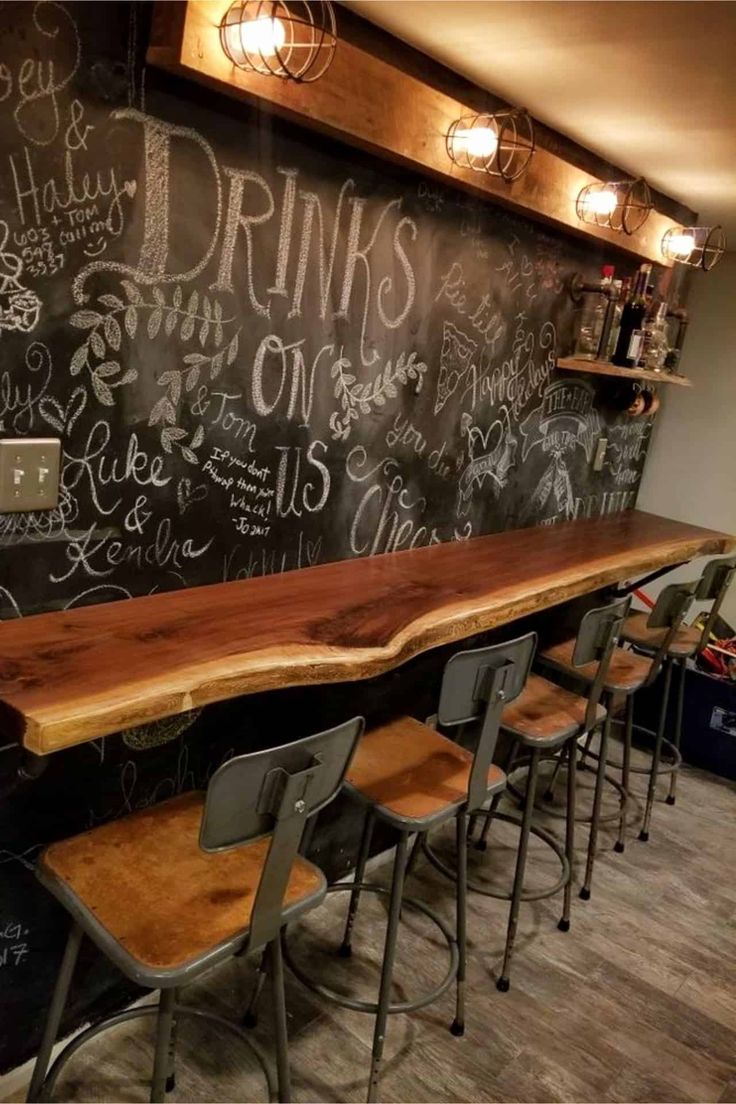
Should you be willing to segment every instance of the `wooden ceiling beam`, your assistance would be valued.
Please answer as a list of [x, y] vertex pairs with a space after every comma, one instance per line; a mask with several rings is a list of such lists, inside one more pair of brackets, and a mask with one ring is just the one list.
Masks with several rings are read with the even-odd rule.
[[519, 213], [586, 237], [599, 240], [638, 258], [670, 266], [661, 253], [660, 242], [665, 231], [677, 223], [654, 209], [641, 230], [629, 236], [604, 228], [582, 224], [575, 213], [575, 199], [581, 188], [597, 179], [544, 147], [536, 150], [526, 174], [512, 183], [453, 165], [446, 152], [445, 137], [450, 124], [473, 108], [406, 72], [356, 41], [354, 29], [350, 41], [340, 40], [332, 66], [320, 80], [307, 85], [237, 69], [225, 56], [219, 41], [219, 23], [231, 0], [156, 0], [147, 61], [152, 65], [191, 79], [227, 95], [270, 110], [277, 115], [482, 197], [491, 199]]

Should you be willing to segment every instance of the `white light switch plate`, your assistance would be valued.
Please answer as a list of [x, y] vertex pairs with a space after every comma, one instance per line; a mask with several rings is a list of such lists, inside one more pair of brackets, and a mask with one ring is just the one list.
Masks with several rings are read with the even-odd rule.
[[593, 461], [593, 471], [598, 472], [602, 471], [607, 450], [608, 444], [607, 438], [601, 437], [597, 443]]
[[54, 438], [0, 439], [0, 513], [25, 511], [30, 512], [51, 509], [58, 505], [61, 440]]

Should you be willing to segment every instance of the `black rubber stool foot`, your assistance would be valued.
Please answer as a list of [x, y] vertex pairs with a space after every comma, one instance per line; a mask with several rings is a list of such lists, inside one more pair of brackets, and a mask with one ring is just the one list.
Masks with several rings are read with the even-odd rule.
[[649, 839], [649, 832], [642, 830], [639, 834], [638, 839], [643, 842], [647, 842]]
[[676, 803], [676, 797], [673, 795], [667, 795], [665, 802], [667, 805], [674, 806]]
[[352, 955], [352, 949], [350, 944], [342, 943], [338, 950], [339, 957], [346, 958], [350, 958]]
[[569, 932], [570, 928], [570, 920], [563, 918], [559, 920], [557, 927], [562, 932]]
[[587, 887], [583, 886], [579, 892], [579, 897], [584, 900], [589, 900], [591, 895], [591, 890]]
[[176, 1082], [175, 1075], [171, 1074], [166, 1080], [165, 1085], [165, 1092], [169, 1093], [174, 1091]]
[[452, 1035], [456, 1037], [460, 1037], [464, 1035], [465, 1029], [465, 1025], [456, 1019], [452, 1023], [450, 1027], [450, 1031]]
[[543, 794], [543, 802], [549, 803], [553, 802], [554, 798], [554, 794], [551, 790], [547, 791]]
[[625, 849], [625, 844], [621, 841], [617, 841], [614, 845], [614, 851], [617, 853], [623, 853]]
[[476, 841], [474, 845], [475, 849], [482, 852], [486, 851], [487, 847], [486, 841], [481, 839]]
[[510, 987], [510, 983], [509, 979], [504, 977], [500, 977], [497, 981], [496, 986], [497, 990], [501, 992], [508, 992]]
[[255, 1028], [258, 1022], [258, 1018], [256, 1012], [248, 1011], [243, 1017], [242, 1023], [245, 1028]]

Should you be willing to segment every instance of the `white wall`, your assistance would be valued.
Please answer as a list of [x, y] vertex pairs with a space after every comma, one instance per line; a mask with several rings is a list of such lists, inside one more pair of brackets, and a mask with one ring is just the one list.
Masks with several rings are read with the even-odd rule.
[[[637, 504], [637, 508], [695, 524], [736, 534], [736, 253], [728, 253], [710, 273], [695, 272], [688, 304], [691, 319], [680, 368], [694, 383], [693, 389], [662, 386], [659, 393], [666, 392], [655, 425]], [[697, 577], [704, 561], [698, 560], [666, 577], [666, 581]], [[723, 608], [723, 617], [736, 626], [736, 587], [732, 587]], [[658, 587], [650, 586], [646, 591], [653, 595]]]

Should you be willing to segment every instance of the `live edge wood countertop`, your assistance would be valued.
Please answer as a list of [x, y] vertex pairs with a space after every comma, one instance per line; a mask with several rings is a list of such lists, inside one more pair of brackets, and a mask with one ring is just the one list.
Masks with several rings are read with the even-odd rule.
[[630, 510], [600, 519], [515, 531], [385, 555], [326, 564], [282, 574], [152, 595], [125, 601], [33, 616], [0, 624], [0, 731], [39, 755], [212, 702], [265, 689], [367, 678], [395, 667], [419, 652], [472, 635], [613, 583], [705, 554], [722, 554], [736, 547], [736, 537]]

